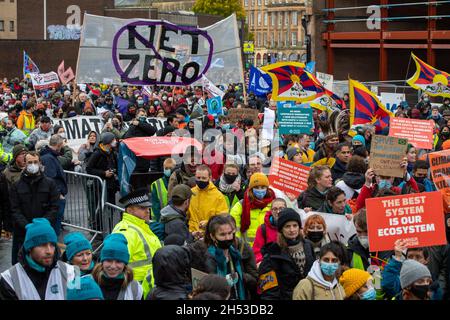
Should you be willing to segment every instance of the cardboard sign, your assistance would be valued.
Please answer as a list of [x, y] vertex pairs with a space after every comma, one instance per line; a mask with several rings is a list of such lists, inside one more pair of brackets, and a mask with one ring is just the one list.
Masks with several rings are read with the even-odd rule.
[[373, 169], [377, 175], [403, 178], [404, 172], [400, 165], [403, 159], [406, 155], [407, 147], [407, 140], [399, 138], [382, 136], [383, 135], [375, 135], [372, 139], [369, 167]]
[[258, 110], [249, 108], [242, 108], [236, 109], [238, 108], [233, 108], [228, 110], [228, 118], [231, 123], [238, 123], [236, 122], [241, 121], [244, 119], [251, 119], [254, 121], [254, 125], [257, 126], [259, 123], [258, 112], [259, 114]]
[[433, 138], [434, 120], [422, 120], [394, 117], [390, 117], [390, 125], [389, 136], [394, 137], [408, 139], [408, 142], [417, 148], [422, 149], [433, 149]]
[[302, 222], [302, 225], [305, 225], [307, 218], [313, 214], [317, 214], [323, 217], [325, 221], [327, 228], [327, 234], [331, 241], [339, 241], [346, 245], [351, 236], [356, 235], [356, 229], [353, 220], [354, 219], [348, 220], [345, 215], [331, 214], [327, 213], [315, 212], [310, 212], [306, 213], [302, 210], [300, 214]]
[[440, 190], [443, 196], [445, 213], [450, 213], [450, 150], [444, 150], [442, 151], [428, 154], [430, 165], [430, 169], [432, 178], [435, 185], [438, 190]]
[[271, 166], [269, 174], [269, 181], [271, 186], [283, 192], [287, 195], [298, 197], [301, 193], [307, 189], [307, 182], [311, 168], [294, 162], [283, 159], [284, 158], [275, 157]]
[[394, 245], [396, 240], [401, 239], [406, 241], [408, 247], [420, 247], [442, 245], [447, 244], [443, 212], [442, 197], [441, 192], [425, 192], [427, 193], [411, 194], [388, 197], [366, 199], [367, 220], [369, 244], [370, 251], [379, 251], [394, 250]]
[[313, 113], [312, 108], [307, 108], [295, 106], [295, 104], [291, 102], [286, 103], [282, 102], [278, 102], [277, 104], [278, 126], [280, 134], [300, 134], [304, 133], [311, 134], [311, 129], [314, 128]]
[[192, 287], [194, 290], [198, 285], [198, 284], [204, 276], [208, 275], [208, 274], [196, 269], [192, 268], [191, 269]]

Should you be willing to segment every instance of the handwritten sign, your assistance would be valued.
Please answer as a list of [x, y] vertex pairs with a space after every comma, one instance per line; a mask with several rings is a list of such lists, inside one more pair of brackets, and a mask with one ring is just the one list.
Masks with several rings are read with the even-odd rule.
[[393, 250], [394, 246], [396, 240], [401, 239], [407, 241], [407, 247], [420, 247], [442, 245], [447, 244], [445, 229], [442, 200], [441, 192], [427, 192], [418, 194], [410, 194], [398, 196], [366, 199], [367, 219], [369, 245], [370, 251], [380, 251]]
[[371, 150], [369, 163], [369, 167], [373, 169], [377, 175], [393, 177], [403, 177], [404, 173], [400, 165], [406, 154], [407, 148], [407, 140], [399, 138], [382, 136], [383, 135], [375, 135], [372, 140]]
[[208, 275], [208, 274], [196, 269], [192, 268], [191, 269], [191, 274], [192, 284], [192, 288], [195, 289], [198, 285], [198, 284], [204, 276]]
[[236, 109], [238, 108], [228, 109], [228, 118], [231, 123], [238, 123], [236, 122], [241, 121], [244, 119], [251, 119], [253, 120], [255, 125], [259, 125], [258, 110], [253, 109], [249, 108], [242, 108]]
[[408, 139], [408, 142], [415, 146], [416, 148], [425, 149], [433, 149], [433, 138], [434, 120], [421, 120], [405, 118], [395, 117], [390, 117], [390, 127], [389, 136], [394, 137]]
[[282, 191], [287, 195], [298, 197], [300, 193], [306, 190], [308, 186], [307, 182], [311, 168], [282, 158], [276, 157], [273, 161], [269, 174], [269, 181], [271, 186]]

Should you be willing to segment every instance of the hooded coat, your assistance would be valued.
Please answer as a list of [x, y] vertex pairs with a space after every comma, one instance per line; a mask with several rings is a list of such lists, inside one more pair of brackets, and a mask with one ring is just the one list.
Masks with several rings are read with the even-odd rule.
[[355, 192], [357, 197], [357, 195], [358, 195], [365, 182], [365, 178], [364, 174], [360, 173], [352, 172], [347, 172], [342, 176], [342, 180], [336, 183], [336, 187], [337, 187], [344, 191], [346, 196], [346, 199], [349, 200], [355, 197]]
[[264, 224], [258, 227], [256, 234], [255, 240], [253, 244], [253, 251], [255, 255], [256, 263], [263, 261], [263, 256], [261, 250], [266, 244], [272, 242], [276, 242], [277, 240], [278, 233], [276, 225], [274, 223], [271, 211], [268, 211], [265, 216], [264, 220]]
[[152, 261], [153, 265], [153, 271], [155, 283], [155, 288], [147, 295], [147, 300], [187, 300], [189, 292], [191, 291], [191, 283], [189, 277], [191, 270], [190, 259], [190, 253], [188, 249], [180, 246], [172, 245], [168, 245], [158, 250], [155, 254]]
[[326, 194], [323, 194], [317, 190], [317, 188], [313, 187], [315, 188], [308, 188], [308, 189], [299, 195], [298, 200], [298, 207], [302, 209], [309, 207], [310, 207], [314, 210], [312, 211], [317, 211], [322, 205], [326, 200]]
[[313, 265], [308, 275], [305, 279], [301, 280], [295, 288], [293, 294], [293, 300], [344, 300], [345, 296], [345, 292], [343, 288], [339, 282], [336, 277], [330, 282], [324, 279], [320, 266], [319, 260], [316, 260]]
[[161, 210], [161, 217], [160, 221], [164, 224], [164, 231], [165, 237], [173, 234], [177, 234], [183, 237], [186, 242], [192, 242], [193, 240], [192, 234], [189, 231], [186, 213], [179, 210], [171, 205], [169, 205]]

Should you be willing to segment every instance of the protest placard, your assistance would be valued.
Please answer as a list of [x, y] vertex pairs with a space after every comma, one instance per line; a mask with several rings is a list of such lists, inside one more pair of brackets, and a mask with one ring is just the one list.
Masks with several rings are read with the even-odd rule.
[[382, 92], [381, 95], [381, 101], [389, 111], [394, 112], [397, 110], [400, 105], [402, 101], [406, 101], [405, 94], [393, 93]]
[[431, 175], [434, 183], [437, 189], [440, 190], [443, 196], [444, 204], [444, 209], [448, 214], [450, 211], [450, 151], [449, 149], [441, 151], [428, 154], [430, 166]]
[[271, 166], [269, 174], [269, 181], [271, 186], [283, 192], [287, 195], [298, 197], [300, 193], [306, 190], [308, 186], [307, 182], [311, 168], [279, 157], [275, 157]]
[[308, 217], [314, 214], [318, 214], [324, 218], [326, 224], [328, 237], [333, 241], [339, 241], [346, 245], [351, 236], [356, 235], [356, 229], [354, 224], [353, 219], [347, 219], [346, 215], [331, 214], [327, 213], [315, 212], [311, 211], [306, 213], [302, 210], [300, 214], [301, 218], [303, 227]]
[[333, 91], [333, 82], [334, 76], [330, 74], [320, 72], [316, 72], [316, 77], [327, 90]]
[[373, 169], [377, 175], [403, 178], [404, 172], [400, 165], [403, 159], [406, 155], [407, 147], [407, 140], [405, 139], [390, 137], [379, 135], [374, 135], [372, 139], [370, 159], [369, 160], [369, 167]]
[[171, 85], [179, 86], [196, 84], [201, 85], [202, 76], [206, 75], [212, 84], [244, 83], [238, 26], [235, 13], [209, 27], [199, 28], [194, 26], [178, 25], [165, 20], [133, 19], [122, 19], [113, 17], [99, 16], [84, 13], [83, 26], [81, 33], [79, 53], [76, 73], [77, 83], [101, 83], [104, 78], [111, 79], [113, 84], [148, 85]]
[[265, 108], [264, 115], [264, 121], [263, 126], [262, 137], [263, 139], [272, 140], [274, 139], [274, 131], [275, 115], [275, 111], [270, 109], [271, 108]]
[[68, 146], [77, 152], [80, 146], [85, 143], [90, 132], [95, 130], [99, 135], [104, 125], [104, 121], [101, 116], [78, 116], [76, 117], [67, 118], [61, 119], [51, 119], [53, 125], [57, 124], [62, 126], [65, 130], [66, 134], [66, 138], [68, 142]]
[[208, 114], [212, 115], [215, 117], [216, 117], [223, 114], [223, 107], [222, 109], [223, 104], [222, 100], [220, 96], [216, 96], [216, 97], [208, 99], [206, 101], [207, 108]]
[[233, 108], [229, 110], [228, 111], [228, 116], [227, 114], [228, 120], [232, 123], [236, 123], [244, 119], [252, 119], [256, 127], [259, 123], [258, 112], [258, 110], [249, 108]]
[[407, 241], [407, 247], [422, 247], [442, 245], [447, 244], [444, 220], [442, 200], [442, 196], [440, 192], [425, 192], [427, 193], [409, 194], [397, 196], [377, 198], [366, 199], [367, 220], [369, 245], [370, 251], [380, 251], [393, 250], [396, 240], [401, 239]]
[[30, 76], [32, 81], [33, 87], [36, 90], [43, 90], [51, 88], [55, 88], [59, 86], [61, 84], [60, 83], [57, 72], [50, 72], [45, 74], [37, 73], [31, 73]]
[[433, 149], [433, 130], [435, 124], [433, 120], [422, 120], [405, 118], [395, 117], [390, 117], [390, 125], [389, 136], [394, 137], [408, 139], [408, 142], [417, 148], [424, 149]]
[[207, 275], [209, 275], [206, 273], [191, 267], [192, 290], [193, 289], [197, 288], [198, 284], [201, 280], [201, 279]]
[[313, 113], [312, 108], [308, 107], [301, 107], [297, 106], [292, 102], [278, 102], [277, 105], [278, 127], [280, 134], [300, 134], [304, 133], [311, 134], [311, 129], [314, 128]]

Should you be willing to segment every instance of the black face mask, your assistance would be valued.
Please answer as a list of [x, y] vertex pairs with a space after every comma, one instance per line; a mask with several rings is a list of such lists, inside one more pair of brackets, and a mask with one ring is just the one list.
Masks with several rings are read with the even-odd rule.
[[308, 235], [307, 238], [313, 242], [316, 243], [322, 240], [324, 236], [324, 233], [321, 231], [308, 231]]
[[188, 130], [190, 134], [194, 134], [194, 129], [196, 128], [188, 128]]
[[450, 132], [442, 132], [441, 135], [443, 138], [448, 139], [450, 136]]
[[290, 239], [286, 239], [286, 242], [288, 246], [294, 246], [300, 243], [300, 240], [298, 239], [293, 239], [295, 240]]
[[203, 190], [204, 189], [209, 185], [209, 181], [202, 181], [196, 180], [196, 183], [199, 188]]
[[234, 175], [224, 174], [224, 178], [226, 183], [229, 184], [230, 184], [234, 183], [237, 178], [237, 175]]
[[233, 243], [233, 239], [229, 240], [216, 240], [216, 246], [221, 249], [229, 249], [230, 247]]
[[424, 184], [424, 181], [425, 177], [414, 177], [414, 178], [417, 183]]
[[422, 300], [429, 300], [428, 293], [430, 289], [430, 285], [412, 285], [410, 290], [412, 294], [413, 294], [418, 298]]

